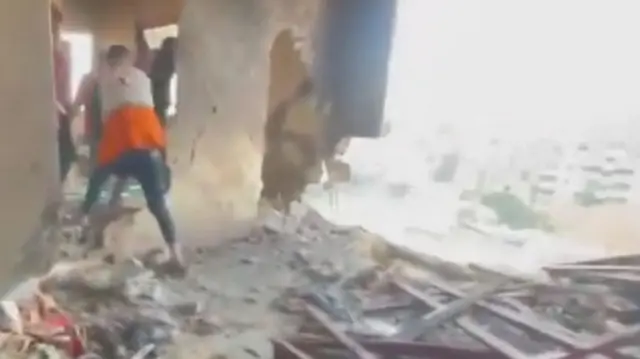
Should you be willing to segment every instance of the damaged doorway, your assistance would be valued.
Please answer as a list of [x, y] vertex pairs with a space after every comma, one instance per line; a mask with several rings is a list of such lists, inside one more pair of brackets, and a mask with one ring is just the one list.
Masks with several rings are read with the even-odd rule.
[[69, 32], [63, 31], [61, 36], [62, 41], [68, 43], [70, 48], [69, 54], [70, 60], [70, 81], [71, 93], [74, 98], [77, 94], [83, 76], [92, 71], [94, 56], [93, 52], [94, 46], [94, 41], [93, 37], [90, 33], [82, 32]]
[[[168, 38], [177, 38], [179, 33], [177, 25], [174, 24], [170, 25], [151, 28], [144, 30], [144, 35], [148, 45], [153, 54], [152, 59], [153, 59], [162, 46], [164, 40]], [[178, 76], [176, 71], [171, 77], [169, 98], [170, 104], [167, 113], [169, 119], [175, 118], [177, 106], [177, 96]], [[170, 119], [168, 123], [172, 123]]]
[[320, 120], [316, 115], [316, 108], [314, 86], [310, 79], [309, 72], [296, 46], [296, 41], [291, 30], [284, 30], [277, 35], [270, 50], [270, 79], [268, 91], [268, 109], [265, 127], [265, 152], [262, 168], [262, 189], [261, 200], [278, 210], [288, 211], [291, 202], [299, 200], [306, 186], [310, 181], [319, 180], [322, 173], [317, 149], [321, 138]]

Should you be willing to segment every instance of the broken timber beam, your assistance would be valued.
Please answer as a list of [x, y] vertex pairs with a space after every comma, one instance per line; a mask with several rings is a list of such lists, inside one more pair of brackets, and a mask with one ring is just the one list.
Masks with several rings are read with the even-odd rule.
[[582, 272], [571, 272], [553, 273], [556, 275], [569, 277], [575, 279], [584, 279], [593, 281], [595, 278], [601, 281], [611, 281], [619, 283], [636, 284], [640, 284], [640, 275], [635, 273], [602, 273], [590, 271], [586, 271]]
[[472, 307], [474, 303], [496, 292], [501, 287], [512, 281], [504, 278], [503, 279], [479, 286], [474, 292], [463, 298], [457, 300], [447, 305], [442, 305], [437, 308], [426, 315], [422, 317], [413, 318], [403, 324], [399, 331], [393, 338], [397, 340], [414, 340], [425, 334], [429, 330], [438, 326], [463, 314], [463, 312]]
[[[574, 349], [585, 347], [585, 343], [590, 341], [594, 338], [582, 336], [578, 338], [575, 334], [561, 327], [554, 323], [542, 322], [533, 318], [525, 318], [520, 314], [491, 304], [481, 300], [474, 304], [475, 305], [522, 329], [535, 332], [535, 333], [547, 338], [564, 348]], [[428, 284], [450, 295], [460, 298], [465, 296], [465, 293], [447, 284], [431, 278]]]
[[448, 261], [438, 257], [416, 252], [405, 247], [387, 242], [385, 243], [387, 254], [390, 258], [400, 260], [414, 265], [420, 268], [426, 269], [428, 272], [437, 273], [441, 276], [463, 278], [468, 279], [472, 278], [473, 273], [470, 269]]
[[607, 257], [581, 261], [569, 263], [566, 265], [640, 265], [640, 254], [629, 254], [616, 256]]
[[551, 266], [545, 267], [543, 269], [548, 272], [553, 273], [562, 272], [585, 271], [608, 272], [617, 272], [636, 273], [640, 273], [640, 266], [622, 265], [559, 265], [555, 266]]
[[572, 351], [568, 354], [558, 359], [579, 359], [588, 357], [595, 354], [603, 354], [610, 358], [629, 358], [629, 356], [618, 353], [617, 350], [627, 346], [637, 345], [640, 340], [640, 324], [620, 333], [612, 335], [594, 344], [587, 347]]
[[[526, 355], [508, 343], [485, 330], [467, 317], [463, 317], [455, 320], [456, 324], [468, 334], [503, 356], [510, 359], [527, 359]], [[421, 301], [426, 305], [437, 310], [446, 306], [436, 299], [424, 293], [408, 284], [396, 279], [393, 284], [408, 294]]]
[[[489, 350], [484, 351], [451, 347], [414, 342], [407, 342], [383, 340], [358, 340], [359, 343], [368, 350], [384, 357], [420, 357], [456, 359], [506, 359], [508, 358]], [[291, 344], [308, 352], [313, 352], [323, 349], [338, 349], [343, 348], [342, 343], [334, 340], [317, 338], [313, 339], [303, 338], [295, 338], [288, 340]]]
[[343, 344], [346, 349], [361, 359], [378, 359], [377, 356], [368, 351], [356, 341], [352, 339], [334, 325], [328, 315], [318, 308], [311, 304], [305, 303], [305, 309], [310, 316], [312, 317], [326, 329], [328, 333], [332, 335], [337, 340]]
[[[285, 356], [289, 357], [293, 357], [297, 359], [314, 359], [314, 358], [298, 348], [298, 347], [285, 340], [272, 340], [276, 349], [276, 353], [280, 353], [280, 351], [286, 351], [288, 355]], [[276, 354], [275, 357], [279, 359], [282, 359], [283, 354]]]

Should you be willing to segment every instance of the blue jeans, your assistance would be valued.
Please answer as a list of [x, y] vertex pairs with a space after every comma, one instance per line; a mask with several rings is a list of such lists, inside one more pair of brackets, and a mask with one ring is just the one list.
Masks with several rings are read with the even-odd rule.
[[175, 228], [173, 220], [168, 210], [164, 195], [168, 189], [168, 172], [159, 151], [153, 150], [132, 150], [123, 154], [115, 161], [109, 165], [99, 166], [94, 169], [90, 178], [82, 209], [83, 213], [87, 214], [98, 199], [102, 188], [112, 174], [122, 178], [132, 177], [140, 183], [150, 212], [156, 218], [166, 244], [175, 245]]

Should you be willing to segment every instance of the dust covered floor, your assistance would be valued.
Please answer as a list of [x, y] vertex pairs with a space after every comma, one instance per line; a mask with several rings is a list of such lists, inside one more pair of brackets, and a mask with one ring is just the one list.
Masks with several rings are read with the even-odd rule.
[[[21, 354], [39, 352], [39, 358], [235, 358], [342, 358], [351, 355], [361, 358], [455, 358], [525, 358], [536, 357], [583, 358], [596, 353], [610, 354], [614, 357], [640, 357], [639, 257], [541, 267], [539, 274], [500, 271], [477, 264], [462, 266], [396, 246], [359, 228], [335, 226], [308, 208], [285, 225], [279, 217], [256, 226], [250, 235], [213, 247], [191, 247], [186, 254], [189, 270], [184, 276], [171, 276], [159, 269], [162, 257], [153, 251], [137, 258], [109, 261], [102, 258], [60, 261], [47, 276], [29, 281], [5, 298], [0, 308], [0, 355], [13, 350]], [[34, 358], [9, 354], [8, 358]], [[47, 348], [56, 355], [41, 353]]]
[[[8, 296], [10, 300], [20, 301], [38, 291], [51, 296], [60, 308], [87, 331], [87, 351], [105, 358], [128, 358], [151, 345], [159, 357], [211, 357], [211, 352], [222, 350], [221, 340], [247, 340], [251, 351], [271, 351], [270, 338], [291, 336], [300, 325], [300, 316], [292, 313], [290, 298], [304, 296], [321, 304], [335, 301], [331, 296], [333, 286], [377, 268], [377, 264], [368, 254], [364, 238], [369, 235], [360, 229], [336, 227], [310, 209], [305, 214], [289, 225], [290, 230], [283, 230], [277, 218], [269, 224], [257, 226], [248, 237], [241, 238], [213, 247], [185, 248], [188, 271], [184, 276], [171, 276], [157, 269], [162, 256], [157, 252], [151, 252], [139, 257], [111, 263], [100, 256], [89, 259], [69, 259], [80, 255], [81, 250], [72, 251], [68, 242], [64, 251], [66, 260], [58, 263], [47, 276], [31, 280]], [[191, 350], [207, 352], [207, 356], [200, 356]], [[270, 353], [248, 357], [271, 357]], [[226, 353], [230, 358], [243, 356]], [[218, 349], [209, 348], [215, 342]], [[67, 236], [70, 242], [74, 236]]]
[[376, 266], [369, 257], [365, 256], [355, 234], [359, 230], [339, 229], [326, 222], [314, 212], [308, 212], [294, 233], [280, 232], [264, 227], [254, 233], [251, 237], [233, 241], [215, 248], [199, 248], [191, 253], [189, 274], [185, 279], [165, 280], [168, 289], [202, 303], [209, 315], [229, 327], [257, 327], [274, 334], [287, 330], [287, 319], [278, 308], [277, 298], [292, 290], [323, 291], [323, 287]]

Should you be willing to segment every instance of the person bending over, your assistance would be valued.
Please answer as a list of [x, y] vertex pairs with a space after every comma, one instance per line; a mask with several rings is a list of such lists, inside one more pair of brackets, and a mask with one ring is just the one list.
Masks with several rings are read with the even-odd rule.
[[135, 67], [132, 53], [123, 45], [113, 45], [107, 50], [105, 71], [100, 76], [100, 88], [102, 97], [103, 123], [102, 133], [98, 147], [97, 164], [90, 177], [84, 201], [80, 210], [83, 226], [87, 227], [90, 210], [98, 199], [102, 187], [111, 175], [134, 178], [141, 184], [148, 208], [157, 221], [164, 239], [169, 257], [169, 263], [183, 266], [181, 255], [176, 238], [174, 222], [166, 204], [165, 196], [169, 183], [166, 161], [166, 134], [154, 109], [149, 78], [145, 73]]

